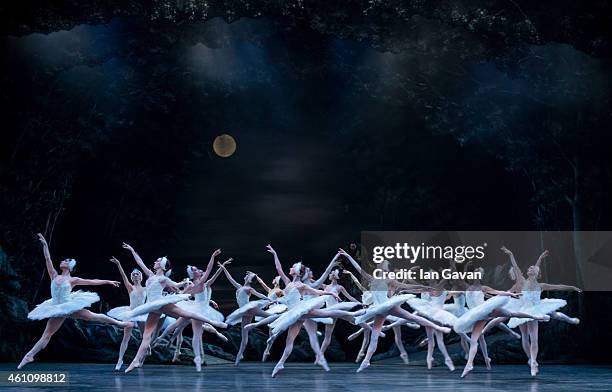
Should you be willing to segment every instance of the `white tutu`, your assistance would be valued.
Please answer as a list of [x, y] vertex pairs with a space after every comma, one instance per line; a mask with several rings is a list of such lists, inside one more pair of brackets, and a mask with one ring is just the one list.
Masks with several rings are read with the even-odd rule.
[[154, 300], [146, 302], [143, 304], [132, 309], [116, 315], [119, 320], [131, 320], [135, 317], [157, 311], [164, 306], [171, 304], [175, 304], [179, 302], [184, 301], [190, 298], [190, 294], [168, 294]]
[[208, 304], [193, 300], [178, 302], [177, 306], [185, 310], [196, 313], [209, 319], [213, 321], [223, 322], [224, 318], [223, 314], [212, 307]]
[[306, 314], [312, 310], [320, 308], [324, 304], [326, 299], [324, 295], [323, 296], [319, 296], [306, 300], [299, 301], [290, 308], [277, 319], [270, 324], [273, 334], [278, 335], [282, 333]]
[[448, 304], [444, 304], [443, 307], [444, 310], [451, 313], [456, 317], [460, 317], [468, 311], [468, 308], [458, 303], [452, 303]]
[[373, 305], [367, 308], [365, 314], [355, 317], [355, 323], [360, 324], [366, 322], [372, 318], [381, 315], [387, 315], [388, 311], [392, 308], [396, 306], [400, 305], [406, 302], [407, 300], [416, 297], [412, 294], [403, 294], [394, 296], [381, 303]]
[[490, 313], [497, 309], [504, 307], [508, 303], [510, 296], [496, 296], [485, 301], [479, 305], [472, 308], [456, 320], [453, 329], [458, 333], [470, 333], [475, 323], [481, 320], [485, 320], [489, 318]]
[[[514, 311], [525, 313], [534, 316], [538, 317], [542, 317], [556, 311], [562, 307], [566, 306], [567, 302], [562, 299], [556, 299], [546, 298], [539, 301], [539, 303], [533, 304], [524, 304], [516, 309], [516, 305]], [[533, 321], [532, 319], [526, 318], [518, 318], [514, 317], [510, 319], [507, 325], [511, 328], [514, 328], [529, 321]], [[521, 302], [519, 299], [517, 302]]]
[[270, 299], [260, 299], [262, 300], [251, 301], [237, 309], [229, 315], [228, 315], [226, 319], [226, 323], [230, 325], [234, 325], [241, 322], [243, 316], [249, 312], [253, 311], [255, 309], [260, 309], [264, 307], [270, 303]]
[[[284, 312], [288, 309], [287, 305], [278, 303], [279, 304], [274, 304], [265, 309], [264, 308], [265, 312], [272, 314], [280, 314]], [[259, 321], [263, 319], [264, 317], [259, 316], [255, 316], [255, 321]]]
[[452, 327], [458, 319], [455, 315], [443, 309], [442, 307], [434, 305], [431, 301], [425, 299], [419, 298], [410, 298], [407, 302], [419, 315], [428, 319], [432, 321], [443, 325]]
[[90, 306], [92, 304], [100, 300], [98, 294], [91, 292], [78, 290], [80, 291], [71, 292], [65, 296], [65, 300], [59, 303], [53, 299], [49, 299], [39, 304], [29, 313], [27, 317], [32, 320], [40, 320], [55, 317], [65, 317], [75, 312]]
[[[130, 306], [119, 306], [121, 307], [116, 307], [112, 309], [107, 312], [107, 315], [113, 318], [120, 320], [119, 315], [126, 312], [131, 310]], [[127, 321], [140, 322], [146, 322], [148, 314], [149, 313], [140, 315], [134, 317]]]

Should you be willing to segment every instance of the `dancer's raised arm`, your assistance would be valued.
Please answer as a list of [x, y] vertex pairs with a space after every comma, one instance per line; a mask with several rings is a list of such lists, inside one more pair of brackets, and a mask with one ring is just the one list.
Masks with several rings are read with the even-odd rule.
[[111, 285], [115, 287], [119, 287], [120, 283], [117, 281], [106, 280], [96, 279], [85, 279], [76, 277], [72, 277], [71, 282], [72, 286], [80, 286], [84, 285], [88, 286], [107, 285]]
[[259, 283], [266, 291], [268, 293], [269, 293], [273, 290], [257, 275], [255, 275], [256, 279]]
[[[249, 287], [248, 290], [251, 295], [255, 295], [257, 297], [261, 299], [269, 299], [269, 298], [261, 293], [260, 293], [252, 287]], [[255, 274], [254, 274], [255, 276], [257, 275]]]
[[45, 258], [46, 266], [49, 275], [52, 281], [58, 274], [57, 272], [54, 268], [53, 263], [51, 259], [49, 248], [46, 240], [42, 234], [38, 232], [37, 236], [43, 247], [43, 253]]
[[120, 274], [122, 278], [124, 284], [129, 294], [133, 289], [133, 287], [126, 274], [125, 273], [119, 260], [113, 256], [112, 256], [110, 260], [113, 263], [117, 266]]
[[539, 257], [537, 261], [536, 262], [535, 266], [539, 268], [540, 268], [541, 263], [543, 262], [545, 258], [549, 255], [549, 251], [547, 250], [545, 250]]
[[397, 288], [408, 291], [413, 292], [422, 292], [434, 290], [434, 288], [432, 287], [419, 284], [408, 284], [395, 280], [391, 282], [398, 287]]
[[269, 243], [266, 247], [267, 251], [273, 255], [275, 263], [275, 266], [278, 273], [285, 284], [288, 284], [291, 280], [285, 273], [282, 268], [282, 266], [278, 257], [277, 253]]
[[525, 280], [524, 276], [513, 254], [514, 253], [504, 246], [502, 246], [501, 250], [508, 255], [514, 272], [516, 277], [516, 280], [518, 284]]
[[360, 274], [362, 276], [369, 281], [373, 280], [375, 278], [369, 274], [365, 272], [358, 262], [354, 260], [354, 258], [341, 248], [339, 248], [339, 252], [338, 253], [343, 256], [346, 257], [353, 266]]
[[[210, 279], [205, 282], [204, 284], [208, 286], [212, 286], [212, 285], [216, 280], [222, 271], [222, 269], [218, 268]], [[229, 258], [229, 259], [222, 263], [221, 265], [225, 266], [229, 264], [230, 264], [233, 259], [234, 258]]]
[[224, 265], [220, 263], [217, 263], [220, 270], [221, 269], [222, 269], [226, 276], [228, 280], [236, 289], [240, 289], [242, 287], [231, 275]]
[[355, 298], [351, 295], [348, 292], [343, 286], [339, 285], [339, 290], [338, 288], [339, 293], [343, 294], [348, 300], [354, 302], [361, 303], [361, 301]]
[[129, 250], [132, 254], [134, 258], [134, 259], [138, 265], [144, 272], [148, 277], [154, 275], [154, 272], [149, 269], [145, 264], [142, 259], [137, 253], [132, 246], [124, 242], [122, 245], [123, 248]]
[[356, 276], [351, 272], [347, 270], [344, 270], [343, 273], [349, 275], [349, 276], [358, 288], [360, 291], [364, 292], [368, 291], [368, 289], [364, 287]]
[[574, 286], [569, 285], [557, 284], [552, 284], [540, 283], [540, 286], [543, 291], [571, 291], [582, 292], [582, 289], [579, 288]]
[[337, 253], [330, 262], [323, 274], [315, 281], [308, 285], [312, 286], [310, 287], [316, 288], [322, 285], [327, 279], [333, 268], [338, 265], [337, 260], [340, 255], [341, 254]]
[[212, 270], [215, 261], [215, 257], [221, 254], [221, 249], [216, 249], [211, 255], [205, 271], [204, 272], [202, 277], [203, 281], [206, 281]]

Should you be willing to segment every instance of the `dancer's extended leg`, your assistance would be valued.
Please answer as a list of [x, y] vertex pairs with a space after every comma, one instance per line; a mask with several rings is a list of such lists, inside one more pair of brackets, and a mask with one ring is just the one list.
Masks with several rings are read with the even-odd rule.
[[487, 320], [480, 320], [475, 323], [472, 330], [470, 338], [470, 345], [467, 362], [461, 377], [465, 377], [473, 368], [473, 362], [477, 352], [478, 348], [479, 338], [486, 324]]
[[125, 372], [129, 372], [135, 368], [142, 366], [143, 361], [147, 351], [150, 345], [153, 333], [156, 328], [161, 315], [158, 313], [149, 313], [147, 319], [144, 330], [142, 340], [136, 355], [131, 363], [128, 367]]
[[284, 364], [291, 353], [293, 348], [294, 341], [297, 336], [298, 335], [303, 323], [302, 321], [298, 321], [298, 322], [289, 327], [287, 331], [287, 335], [285, 348], [281, 357], [278, 362], [274, 368], [272, 373], [272, 377], [275, 377], [278, 373], [278, 372], [284, 368]]
[[27, 364], [34, 361], [35, 355], [42, 350], [47, 346], [51, 338], [59, 329], [63, 323], [65, 319], [64, 317], [56, 317], [48, 319], [45, 329], [40, 339], [39, 339], [28, 353], [27, 352], [18, 366], [18, 369], [20, 369]]
[[248, 314], [242, 317], [241, 326], [241, 342], [239, 350], [236, 356], [235, 365], [237, 366], [243, 358], [244, 351], [248, 343], [249, 334], [249, 330], [244, 328], [246, 325], [250, 324], [253, 318], [253, 314]]
[[370, 361], [377, 348], [377, 344], [381, 329], [385, 321], [385, 316], [377, 316], [375, 319], [370, 332], [370, 340], [366, 354], [360, 366], [357, 370], [357, 372], [361, 372], [366, 368], [370, 366]]
[[130, 337], [131, 339], [133, 327], [132, 326], [128, 326], [123, 329], [123, 337], [120, 346], [119, 355], [115, 370], [120, 370], [123, 365], [123, 361], [124, 355], [129, 343]]

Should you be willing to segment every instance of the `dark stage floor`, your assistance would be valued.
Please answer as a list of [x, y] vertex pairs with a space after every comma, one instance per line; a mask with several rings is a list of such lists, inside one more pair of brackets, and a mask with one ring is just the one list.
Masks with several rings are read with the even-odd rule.
[[[288, 363], [284, 371], [274, 380], [270, 376], [274, 363], [263, 364], [250, 362], [242, 364], [237, 368], [229, 364], [207, 366], [201, 373], [196, 373], [194, 367], [169, 365], [148, 365], [130, 374], [114, 372], [112, 364], [33, 364], [27, 371], [65, 371], [69, 373], [69, 385], [59, 386], [14, 387], [0, 386], [1, 391], [63, 391], [67, 390], [90, 391], [266, 391], [349, 391], [353, 392], [396, 391], [527, 391], [532, 392], [539, 391], [610, 391], [612, 387], [612, 367], [596, 366], [573, 366], [541, 365], [540, 376], [530, 377], [528, 366], [498, 365], [488, 372], [481, 366], [465, 379], [460, 379], [460, 369], [452, 373], [440, 367], [429, 371], [421, 366], [404, 366], [397, 364], [374, 364], [371, 368], [360, 374], [355, 373], [356, 365], [348, 363], [332, 363], [332, 370], [328, 373], [313, 365], [302, 363]], [[3, 375], [14, 369], [14, 365], [5, 363], [0, 366]]]

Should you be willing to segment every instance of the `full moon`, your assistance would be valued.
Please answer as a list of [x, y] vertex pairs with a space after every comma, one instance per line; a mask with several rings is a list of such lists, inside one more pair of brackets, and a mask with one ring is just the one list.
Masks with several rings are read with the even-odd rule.
[[236, 150], [236, 141], [231, 135], [227, 134], [221, 134], [214, 139], [213, 145], [213, 149], [216, 154], [221, 157], [224, 158], [230, 157]]

